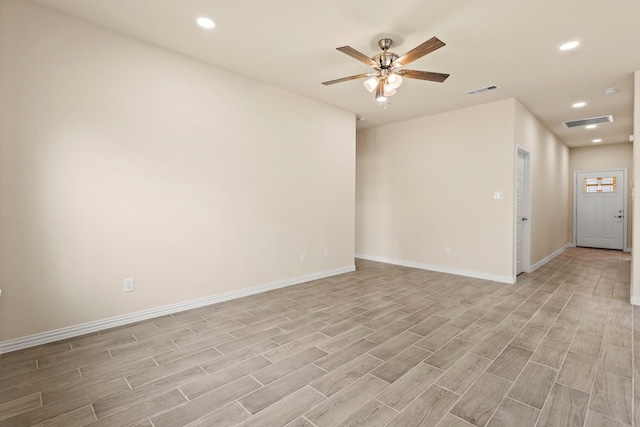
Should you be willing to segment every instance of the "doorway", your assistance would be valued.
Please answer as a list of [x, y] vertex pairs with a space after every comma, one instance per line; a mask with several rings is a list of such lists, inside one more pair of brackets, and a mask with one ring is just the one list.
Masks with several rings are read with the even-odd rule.
[[516, 163], [516, 252], [515, 270], [516, 275], [524, 272], [528, 272], [530, 268], [529, 261], [530, 263], [530, 197], [531, 193], [530, 188], [530, 151], [518, 144]]
[[627, 209], [626, 178], [627, 169], [611, 169], [609, 170], [583, 171], [575, 172], [574, 190], [575, 194], [574, 203], [574, 242], [576, 246], [585, 247], [622, 250], [626, 247], [626, 213]]

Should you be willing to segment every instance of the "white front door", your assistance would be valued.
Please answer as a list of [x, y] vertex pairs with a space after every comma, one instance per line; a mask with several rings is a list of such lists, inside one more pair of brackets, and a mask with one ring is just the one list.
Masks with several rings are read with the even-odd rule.
[[624, 210], [624, 191], [625, 187], [623, 170], [611, 170], [609, 171], [578, 172], [576, 184], [576, 246], [623, 250], [625, 213]]
[[518, 152], [517, 161], [516, 186], [516, 276], [524, 271], [524, 222], [529, 218], [523, 217], [525, 210], [525, 156], [523, 152]]

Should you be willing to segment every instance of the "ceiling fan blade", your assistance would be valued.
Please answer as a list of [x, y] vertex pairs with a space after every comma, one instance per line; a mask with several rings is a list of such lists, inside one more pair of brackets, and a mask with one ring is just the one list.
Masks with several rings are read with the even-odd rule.
[[444, 82], [449, 76], [449, 74], [440, 73], [424, 71], [412, 70], [403, 70], [397, 73], [406, 78], [425, 80], [436, 82]]
[[324, 85], [330, 85], [346, 81], [353, 80], [366, 77], [372, 76], [374, 74], [368, 73], [366, 74], [360, 74], [352, 76], [342, 78], [325, 82], [321, 83]]
[[348, 46], [343, 46], [345, 47], [341, 47], [335, 48], [338, 50], [356, 59], [369, 66], [373, 67], [377, 67], [380, 65], [374, 61], [370, 58], [356, 50]]
[[432, 38], [413, 49], [396, 59], [392, 65], [393, 66], [398, 66], [399, 64], [406, 65], [446, 45], [436, 37], [432, 37]]

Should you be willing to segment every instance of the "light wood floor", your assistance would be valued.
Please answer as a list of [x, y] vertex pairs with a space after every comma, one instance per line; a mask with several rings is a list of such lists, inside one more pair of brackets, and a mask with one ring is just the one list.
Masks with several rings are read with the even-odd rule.
[[634, 337], [640, 330], [640, 311], [629, 304], [630, 255], [616, 251], [571, 248], [532, 274], [519, 276], [516, 286], [359, 260], [356, 272], [202, 308], [0, 356], [0, 426], [236, 426], [468, 426], [620, 426], [640, 424], [638, 409], [640, 347]]

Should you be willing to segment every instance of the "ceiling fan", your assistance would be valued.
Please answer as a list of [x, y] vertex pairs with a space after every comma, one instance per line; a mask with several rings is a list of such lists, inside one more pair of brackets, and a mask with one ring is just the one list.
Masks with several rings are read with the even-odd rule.
[[330, 85], [356, 79], [370, 77], [363, 83], [369, 92], [375, 92], [375, 99], [380, 102], [385, 102], [389, 96], [393, 96], [402, 83], [403, 78], [407, 78], [439, 82], [443, 82], [450, 76], [447, 74], [414, 70], [398, 69], [444, 46], [443, 42], [436, 37], [433, 37], [401, 56], [388, 51], [392, 43], [392, 39], [386, 38], [381, 39], [378, 44], [382, 51], [371, 58], [348, 46], [338, 47], [338, 50], [372, 67], [375, 71], [370, 73], [365, 73], [324, 82], [321, 84]]

